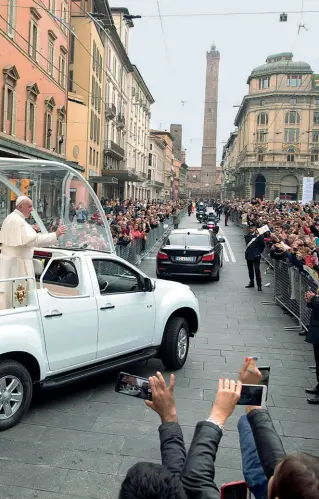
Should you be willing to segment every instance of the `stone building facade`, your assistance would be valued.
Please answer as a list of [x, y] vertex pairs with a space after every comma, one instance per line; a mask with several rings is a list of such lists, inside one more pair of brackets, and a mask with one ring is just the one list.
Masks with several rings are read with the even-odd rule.
[[199, 166], [189, 166], [187, 172], [187, 195], [191, 198], [200, 197], [201, 193], [201, 167]]
[[236, 130], [231, 135], [224, 148], [222, 165], [223, 169], [223, 180], [222, 189], [224, 197], [260, 197], [272, 200], [278, 198], [290, 200], [301, 200], [303, 177], [314, 177], [315, 181], [314, 198], [319, 196], [319, 79], [308, 63], [293, 61], [293, 53], [281, 53], [267, 57], [266, 63], [254, 69], [248, 78], [249, 92], [243, 99], [235, 120]]

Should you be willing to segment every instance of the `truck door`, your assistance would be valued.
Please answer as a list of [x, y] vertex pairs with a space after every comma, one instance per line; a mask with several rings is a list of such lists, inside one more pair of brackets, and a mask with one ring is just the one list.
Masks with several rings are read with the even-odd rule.
[[57, 257], [50, 260], [40, 278], [40, 289], [38, 289], [38, 297], [42, 320], [46, 348], [50, 370], [55, 371], [73, 366], [81, 365], [95, 359], [97, 355], [97, 340], [98, 324], [97, 305], [91, 289], [89, 291], [84, 282], [81, 282], [82, 271], [80, 258], [63, 258]]

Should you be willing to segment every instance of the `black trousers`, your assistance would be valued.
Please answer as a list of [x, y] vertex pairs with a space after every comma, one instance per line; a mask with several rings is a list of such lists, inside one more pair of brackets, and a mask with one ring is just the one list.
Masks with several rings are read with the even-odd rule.
[[318, 385], [319, 383], [319, 344], [315, 344], [313, 345], [314, 351], [315, 360], [316, 368], [316, 374]]
[[254, 274], [255, 274], [257, 286], [261, 286], [262, 281], [261, 279], [260, 264], [261, 258], [259, 257], [254, 260], [246, 260], [248, 269], [250, 283], [254, 283]]

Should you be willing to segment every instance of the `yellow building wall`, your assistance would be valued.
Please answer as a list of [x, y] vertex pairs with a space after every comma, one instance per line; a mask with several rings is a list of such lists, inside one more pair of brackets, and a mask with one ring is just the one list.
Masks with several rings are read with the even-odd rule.
[[83, 104], [69, 100], [68, 105], [67, 139], [66, 156], [68, 161], [74, 161], [86, 169], [84, 175], [87, 179], [88, 174], [87, 163], [87, 151], [88, 147], [87, 136], [88, 112], [88, 107], [84, 104]]

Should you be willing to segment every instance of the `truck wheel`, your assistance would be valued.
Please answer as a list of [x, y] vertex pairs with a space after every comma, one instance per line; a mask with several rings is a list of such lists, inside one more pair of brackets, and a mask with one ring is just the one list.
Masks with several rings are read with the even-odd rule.
[[171, 317], [166, 325], [163, 337], [161, 349], [161, 359], [164, 365], [167, 369], [176, 370], [181, 369], [186, 361], [189, 347], [189, 329], [188, 324], [184, 318], [178, 317]]
[[28, 371], [23, 365], [18, 362], [9, 360], [6, 360], [0, 364], [0, 431], [6, 430], [14, 426], [19, 422], [26, 411], [28, 410], [32, 397], [33, 386], [31, 377]]

